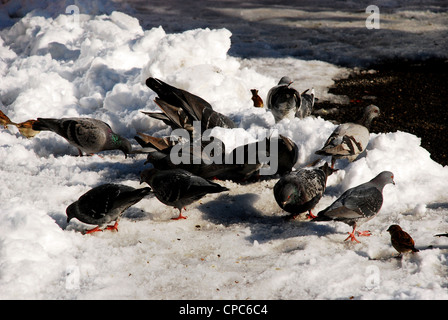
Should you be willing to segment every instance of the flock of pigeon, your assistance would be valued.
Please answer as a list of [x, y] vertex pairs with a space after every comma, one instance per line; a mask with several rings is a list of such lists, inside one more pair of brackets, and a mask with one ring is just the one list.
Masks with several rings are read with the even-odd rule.
[[[64, 118], [60, 119], [40, 118], [19, 124], [13, 122], [0, 111], [0, 124], [17, 126], [20, 132], [27, 137], [33, 137], [40, 131], [51, 131], [61, 136], [78, 149], [80, 156], [94, 154], [107, 150], [120, 150], [126, 155], [147, 153], [147, 162], [152, 163], [152, 168], [141, 171], [140, 182], [148, 183], [148, 187], [137, 189], [124, 185], [109, 183], [98, 186], [88, 191], [66, 208], [67, 222], [74, 218], [96, 227], [85, 232], [90, 233], [110, 229], [118, 230], [118, 222], [124, 211], [152, 193], [161, 203], [179, 209], [178, 219], [185, 219], [181, 212], [184, 207], [211, 193], [218, 193], [230, 190], [211, 180], [228, 180], [242, 182], [260, 178], [258, 172], [265, 164], [257, 153], [254, 161], [248, 161], [251, 151], [259, 150], [258, 145], [264, 143], [266, 153], [278, 159], [278, 170], [274, 176], [278, 180], [273, 189], [275, 199], [279, 206], [294, 218], [304, 212], [310, 221], [342, 221], [353, 228], [346, 240], [359, 242], [355, 236], [369, 236], [369, 231], [356, 231], [358, 225], [373, 218], [379, 211], [383, 202], [383, 188], [390, 183], [394, 184], [393, 172], [383, 171], [369, 181], [347, 190], [330, 205], [315, 216], [312, 211], [325, 192], [327, 177], [333, 173], [335, 161], [343, 158], [353, 161], [365, 150], [369, 140], [369, 130], [372, 120], [380, 114], [379, 107], [372, 105], [365, 108], [363, 117], [356, 123], [344, 123], [339, 125], [316, 154], [331, 158], [331, 164], [325, 163], [319, 167], [316, 163], [297, 169], [293, 168], [298, 158], [298, 146], [290, 139], [281, 135], [238, 147], [226, 153], [224, 144], [216, 137], [201, 143], [200, 151], [213, 150], [212, 159], [203, 159], [204, 152], [198, 153], [192, 144], [185, 146], [180, 142], [139, 133], [135, 138], [142, 148], [134, 150], [127, 139], [115, 133], [108, 124], [94, 118]], [[184, 129], [191, 137], [197, 129], [203, 132], [214, 127], [233, 128], [237, 127], [230, 118], [213, 110], [212, 106], [202, 98], [151, 77], [146, 80], [146, 85], [158, 95], [154, 100], [163, 112], [143, 112], [150, 117], [162, 121], [173, 129]], [[303, 118], [312, 115], [315, 99], [314, 89], [300, 93], [291, 86], [292, 82], [289, 77], [284, 77], [267, 93], [266, 108], [272, 112], [276, 122], [286, 118]], [[395, 224], [389, 228], [393, 246], [400, 253], [417, 250], [411, 237]], [[179, 151], [179, 144], [191, 161], [178, 164], [173, 162], [170, 153]], [[258, 95], [258, 90], [252, 89], [254, 107], [263, 107], [263, 101]], [[271, 139], [277, 139], [278, 147], [275, 153], [269, 149]], [[236, 159], [244, 153], [243, 162]], [[223, 161], [225, 156], [233, 161]]]

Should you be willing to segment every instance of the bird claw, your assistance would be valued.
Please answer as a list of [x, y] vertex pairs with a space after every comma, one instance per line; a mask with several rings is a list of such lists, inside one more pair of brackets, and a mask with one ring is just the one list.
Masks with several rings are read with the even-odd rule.
[[179, 216], [175, 218], [171, 218], [171, 220], [176, 220], [187, 219], [187, 217], [182, 215], [183, 214], [179, 214]]
[[[358, 243], [360, 243], [360, 241], [356, 239], [355, 235], [355, 231], [351, 231], [353, 232], [348, 232], [349, 236], [344, 240], [347, 241], [349, 239]], [[371, 236], [371, 235], [370, 231], [366, 230], [367, 231], [356, 231], [357, 236]]]
[[101, 231], [101, 232], [104, 230], [100, 229], [100, 227], [98, 226], [92, 229], [86, 230], [85, 234], [88, 234]]
[[118, 232], [118, 220], [114, 225], [110, 225], [105, 228], [105, 230], [114, 230]]
[[360, 236], [371, 236], [371, 234], [369, 230], [364, 230], [366, 231], [357, 231], [357, 235]]
[[351, 233], [352, 232], [348, 232], [349, 236], [343, 241], [347, 241], [349, 239], [352, 241], [354, 241], [358, 243], [360, 243], [360, 241], [356, 239], [356, 238], [353, 232]]
[[316, 218], [316, 217], [310, 210], [308, 214], [306, 214], [306, 218], [311, 220], [312, 219]]

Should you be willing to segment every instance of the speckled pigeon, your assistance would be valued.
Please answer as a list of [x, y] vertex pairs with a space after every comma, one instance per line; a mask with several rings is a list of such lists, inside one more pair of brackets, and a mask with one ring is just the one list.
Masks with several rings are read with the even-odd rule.
[[118, 221], [122, 214], [131, 206], [139, 202], [141, 199], [150, 194], [151, 188], [147, 187], [138, 189], [128, 186], [117, 184], [103, 184], [92, 189], [85, 193], [76, 201], [67, 207], [66, 211], [67, 217], [67, 224], [72, 218], [76, 218], [82, 222], [89, 224], [98, 225], [94, 228], [89, 230], [85, 233], [90, 233], [98, 231], [102, 231], [101, 227], [115, 220], [115, 225], [106, 227], [107, 230], [118, 230]]
[[[378, 213], [382, 206], [383, 200], [383, 189], [385, 185], [390, 183], [395, 184], [393, 172], [387, 171], [383, 171], [370, 181], [349, 189], [344, 192], [341, 196], [325, 209], [319, 212], [317, 217], [311, 221], [341, 221], [353, 227], [353, 230], [345, 240], [351, 239], [351, 241], [359, 242], [355, 237], [356, 226], [371, 219]], [[357, 231], [358, 236], [370, 236], [370, 231]]]
[[210, 193], [219, 193], [230, 189], [193, 174], [188, 171], [182, 169], [160, 170], [153, 168], [151, 169], [147, 169], [141, 172], [141, 182], [146, 182], [152, 189], [158, 200], [167, 205], [177, 208], [179, 211], [179, 216], [172, 220], [185, 219], [186, 217], [182, 215], [182, 208], [200, 199]]
[[214, 111], [211, 105], [206, 101], [200, 97], [189, 92], [172, 86], [158, 79], [150, 77], [146, 81], [146, 85], [160, 96], [154, 100], [163, 112], [162, 114], [145, 113], [154, 118], [162, 120], [173, 128], [183, 128], [191, 132], [193, 131], [193, 121], [201, 121], [201, 132], [215, 127], [232, 128], [236, 127], [235, 123], [228, 117], [218, 112]]
[[266, 102], [267, 109], [269, 109], [272, 113], [276, 122], [286, 118], [293, 119], [295, 116], [301, 105], [301, 99], [300, 94], [297, 90], [290, 86], [293, 81], [287, 76], [283, 76], [280, 80], [278, 84], [269, 90], [267, 95]]
[[302, 168], [288, 174], [280, 178], [278, 182], [274, 186], [273, 190], [275, 199], [279, 206], [284, 210], [290, 213], [293, 219], [301, 213], [308, 211], [307, 217], [310, 219], [316, 217], [312, 214], [312, 210], [320, 200], [326, 188], [327, 177], [332, 174], [335, 170], [330, 168], [326, 162], [324, 165], [317, 168]]
[[79, 154], [81, 156], [83, 152], [87, 154], [94, 154], [102, 151], [111, 150], [120, 150], [125, 154], [125, 158], [131, 152], [132, 147], [129, 141], [114, 132], [108, 124], [100, 120], [91, 118], [64, 118], [60, 119], [44, 118], [38, 118], [32, 125], [32, 129], [38, 131], [51, 131], [63, 137], [72, 145], [78, 148]]
[[363, 117], [356, 123], [344, 123], [339, 125], [333, 132], [324, 144], [323, 148], [315, 152], [316, 154], [326, 156], [331, 156], [331, 167], [334, 167], [336, 159], [346, 158], [350, 161], [354, 161], [365, 149], [369, 141], [370, 135], [370, 126], [373, 119], [379, 116], [380, 112], [379, 108], [373, 104], [365, 108]]

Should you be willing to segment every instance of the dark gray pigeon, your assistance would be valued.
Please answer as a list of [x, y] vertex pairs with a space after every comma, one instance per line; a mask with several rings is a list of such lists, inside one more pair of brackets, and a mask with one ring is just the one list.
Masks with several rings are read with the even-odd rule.
[[[182, 147], [182, 152], [186, 152], [188, 161], [177, 164], [172, 163], [171, 152], [173, 148], [164, 138], [157, 138], [149, 136], [145, 134], [140, 133], [133, 138], [144, 148], [148, 148], [147, 155], [148, 160], [156, 169], [163, 170], [180, 168], [206, 179], [230, 180], [236, 182], [247, 182], [253, 178], [256, 178], [259, 170], [263, 166], [263, 162], [259, 155], [260, 150], [266, 150], [266, 158], [276, 156], [278, 164], [277, 173], [283, 174], [291, 171], [298, 158], [298, 146], [290, 139], [281, 135], [279, 137], [271, 138], [243, 145], [235, 148], [227, 155], [225, 152], [225, 146], [223, 142], [215, 137], [211, 137], [210, 141], [202, 141], [201, 148], [197, 151], [192, 144], [185, 144], [186, 148]], [[276, 140], [278, 148], [275, 154], [270, 150], [272, 138]], [[211, 143], [216, 143], [212, 155], [204, 151]]]
[[[299, 150], [297, 144], [291, 139], [283, 135], [279, 135], [278, 144], [278, 167], [277, 172], [279, 175], [283, 175], [287, 173], [291, 172], [298, 159], [299, 154]], [[270, 156], [273, 156], [273, 153], [270, 152]]]
[[150, 77], [146, 81], [146, 85], [159, 95], [155, 100], [156, 104], [160, 107], [163, 113], [153, 113], [143, 112], [149, 116], [163, 121], [174, 129], [177, 128], [182, 128], [192, 132], [193, 130], [193, 121], [197, 121], [201, 122], [201, 132], [215, 127], [232, 128], [236, 127], [235, 123], [228, 117], [218, 112], [214, 111], [211, 105], [206, 101], [200, 97], [189, 92], [172, 86], [158, 79]]
[[301, 118], [301, 119], [311, 115], [314, 110], [315, 96], [315, 92], [313, 87], [308, 94], [309, 89], [305, 90], [301, 95], [301, 104], [295, 115], [297, 118]]
[[147, 169], [141, 172], [141, 182], [146, 182], [153, 190], [158, 200], [167, 205], [177, 208], [179, 211], [179, 216], [172, 220], [185, 219], [186, 217], [182, 215], [182, 208], [200, 199], [210, 193], [219, 193], [230, 189], [193, 174], [188, 171], [182, 169], [160, 170], [153, 168], [151, 169]]
[[331, 166], [333, 169], [336, 159], [346, 158], [350, 161], [354, 161], [366, 148], [370, 137], [370, 126], [373, 119], [379, 116], [380, 112], [379, 108], [374, 105], [370, 105], [365, 108], [363, 116], [357, 123], [344, 123], [339, 125], [333, 132], [324, 144], [323, 148], [315, 152], [316, 154], [326, 156], [331, 156]]
[[32, 130], [43, 131], [51, 131], [63, 137], [72, 145], [78, 148], [79, 154], [81, 157], [83, 152], [87, 154], [95, 154], [102, 151], [111, 150], [120, 150], [125, 154], [125, 158], [131, 152], [132, 146], [128, 140], [113, 132], [113, 131], [109, 125], [103, 121], [91, 118], [63, 118], [59, 119], [47, 118], [38, 118], [32, 125]]
[[278, 84], [269, 90], [266, 100], [267, 109], [269, 109], [272, 113], [276, 122], [278, 122], [285, 118], [293, 119], [295, 116], [301, 105], [301, 99], [300, 94], [297, 90], [290, 86], [293, 81], [287, 76], [283, 76], [280, 80]]
[[[341, 221], [353, 227], [353, 230], [345, 240], [351, 239], [351, 241], [360, 242], [355, 238], [355, 230], [358, 225], [372, 219], [378, 213], [382, 206], [383, 200], [383, 189], [385, 185], [390, 183], [395, 184], [393, 172], [388, 171], [383, 171], [370, 181], [349, 189], [344, 192], [338, 199], [325, 209], [319, 212], [317, 216], [311, 221]], [[357, 231], [358, 236], [370, 236], [370, 231]]]
[[72, 218], [76, 218], [82, 222], [89, 224], [98, 225], [93, 229], [87, 230], [86, 234], [98, 231], [102, 231], [101, 227], [115, 220], [114, 226], [107, 226], [106, 229], [111, 229], [118, 230], [118, 221], [122, 214], [131, 206], [139, 202], [141, 199], [150, 194], [151, 189], [149, 187], [138, 189], [128, 186], [116, 184], [103, 184], [92, 189], [85, 193], [76, 201], [67, 207], [66, 211], [67, 217], [67, 224]]
[[302, 168], [298, 170], [281, 177], [275, 185], [273, 190], [275, 199], [279, 206], [284, 210], [290, 213], [293, 219], [301, 213], [308, 211], [307, 217], [311, 219], [316, 217], [312, 214], [312, 210], [320, 200], [326, 188], [327, 177], [332, 174], [335, 170], [330, 168], [326, 162], [324, 165], [317, 168]]
[[[201, 147], [197, 148], [191, 144], [181, 144], [173, 143], [167, 139], [154, 137], [141, 133], [133, 138], [146, 150], [140, 153], [147, 153], [147, 160], [144, 164], [151, 163], [157, 169], [162, 170], [177, 169], [183, 169], [203, 178], [208, 179], [212, 179], [225, 172], [232, 170], [232, 168], [224, 163], [225, 158], [224, 144], [218, 139], [211, 137], [210, 141], [202, 141]], [[171, 152], [176, 152], [172, 149], [175, 145], [181, 147], [177, 154], [179, 158], [183, 158], [185, 153], [186, 162], [177, 163], [173, 163]], [[204, 149], [212, 142], [220, 143], [221, 148], [217, 148], [212, 151], [210, 155], [203, 153]], [[217, 159], [213, 159], [208, 156], [215, 156], [215, 151], [217, 155]], [[213, 162], [213, 160], [218, 160], [219, 157], [219, 162]]]

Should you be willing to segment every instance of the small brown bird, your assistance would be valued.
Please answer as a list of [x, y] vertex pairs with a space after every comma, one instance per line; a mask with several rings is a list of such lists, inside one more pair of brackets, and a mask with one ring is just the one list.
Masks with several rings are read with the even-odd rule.
[[402, 253], [411, 252], [419, 252], [419, 250], [415, 248], [415, 244], [413, 239], [412, 238], [407, 232], [403, 231], [401, 227], [398, 225], [391, 225], [387, 230], [391, 235], [391, 242], [393, 247], [398, 251], [401, 256]]
[[7, 126], [11, 124], [11, 125], [15, 125], [15, 123], [10, 120], [8, 116], [6, 116], [0, 109], [0, 125], [2, 125], [5, 129], [9, 128]]
[[251, 98], [253, 101], [254, 107], [261, 108], [264, 106], [263, 100], [262, 99], [258, 94], [258, 90], [256, 89], [251, 89], [252, 94], [252, 98]]
[[40, 131], [35, 130], [34, 131], [32, 127], [36, 120], [27, 120], [27, 121], [16, 124], [17, 127], [20, 133], [27, 138], [30, 139], [37, 135]]

